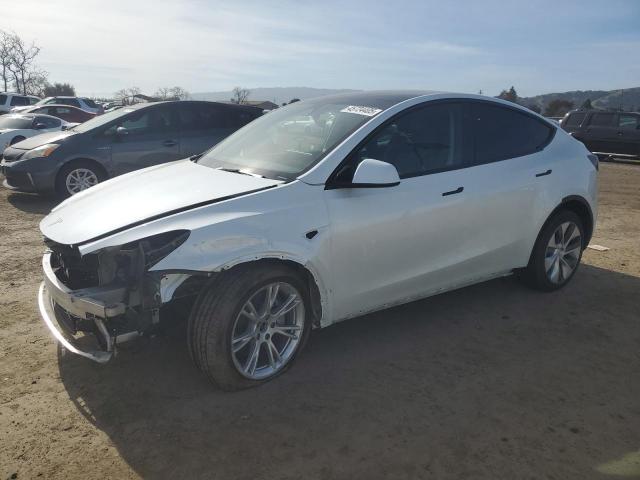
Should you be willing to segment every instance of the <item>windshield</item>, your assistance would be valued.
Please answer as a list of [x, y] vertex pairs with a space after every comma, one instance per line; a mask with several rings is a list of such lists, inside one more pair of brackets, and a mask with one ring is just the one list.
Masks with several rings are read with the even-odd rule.
[[344, 103], [332, 97], [327, 97], [300, 102], [275, 110], [252, 122], [229, 137], [204, 154], [197, 162], [208, 167], [238, 170], [271, 178], [291, 180], [317, 163], [340, 142], [382, 110], [368, 105], [356, 105]]
[[43, 105], [49, 103], [52, 99], [54, 97], [47, 97], [45, 98], [40, 100], [35, 103], [34, 105]]
[[70, 129], [71, 131], [78, 132], [82, 133], [101, 126], [106, 124], [123, 116], [135, 110], [134, 109], [128, 108], [123, 108], [117, 110], [100, 115], [81, 123], [74, 127]]
[[30, 129], [32, 124], [32, 117], [12, 116], [0, 116], [0, 129]]

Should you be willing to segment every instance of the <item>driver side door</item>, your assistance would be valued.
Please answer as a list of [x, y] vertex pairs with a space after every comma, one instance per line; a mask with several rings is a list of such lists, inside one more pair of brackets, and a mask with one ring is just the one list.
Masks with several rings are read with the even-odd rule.
[[[116, 124], [112, 125], [106, 133], [113, 139], [111, 150], [112, 165], [117, 174], [121, 174], [147, 167], [180, 159], [180, 142], [177, 115], [172, 105], [161, 105], [142, 108], [129, 114]], [[120, 126], [124, 131], [117, 131]]]
[[[334, 311], [331, 318], [339, 320], [423, 296], [458, 283], [469, 274], [465, 265], [468, 255], [461, 245], [472, 233], [469, 226], [476, 223], [477, 207], [466, 201], [465, 185], [470, 185], [469, 169], [472, 159], [472, 146], [463, 129], [464, 104], [451, 102], [419, 107], [388, 121], [355, 150], [326, 186], [325, 196], [331, 227], [331, 263]], [[358, 164], [367, 157], [394, 164], [402, 181], [397, 186], [380, 188], [341, 188], [336, 186], [348, 184]]]

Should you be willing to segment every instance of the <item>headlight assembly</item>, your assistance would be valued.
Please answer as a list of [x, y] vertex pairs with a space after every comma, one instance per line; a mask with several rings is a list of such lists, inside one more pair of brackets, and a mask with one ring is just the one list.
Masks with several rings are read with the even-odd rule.
[[46, 144], [28, 151], [19, 159], [21, 160], [25, 160], [34, 158], [47, 157], [53, 152], [61, 145], [58, 144]]

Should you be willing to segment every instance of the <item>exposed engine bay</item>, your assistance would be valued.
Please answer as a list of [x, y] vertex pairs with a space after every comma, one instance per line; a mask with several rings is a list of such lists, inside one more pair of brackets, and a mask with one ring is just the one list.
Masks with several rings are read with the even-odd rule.
[[161, 307], [167, 303], [195, 296], [207, 275], [197, 275], [185, 273], [152, 272], [148, 270], [182, 244], [189, 237], [189, 230], [167, 232], [123, 245], [105, 248], [82, 256], [77, 247], [61, 244], [45, 239], [50, 252], [43, 260], [45, 272], [55, 277], [46, 282], [56, 321], [70, 340], [76, 340], [78, 335], [90, 333], [98, 341], [98, 350], [115, 354], [117, 344], [150, 332], [159, 324]]

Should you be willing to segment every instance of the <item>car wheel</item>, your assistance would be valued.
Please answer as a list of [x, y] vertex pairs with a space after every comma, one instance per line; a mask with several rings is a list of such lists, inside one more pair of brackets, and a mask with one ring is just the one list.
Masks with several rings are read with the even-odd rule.
[[89, 162], [74, 162], [64, 166], [58, 174], [56, 184], [56, 191], [60, 197], [66, 198], [97, 184], [104, 180], [106, 176], [103, 171]]
[[570, 211], [561, 211], [552, 217], [544, 226], [537, 240], [528, 265], [523, 273], [523, 279], [531, 286], [542, 291], [552, 291], [562, 288], [569, 282], [577, 270], [585, 247], [584, 243], [585, 239], [583, 224], [578, 215]]
[[16, 136], [10, 141], [10, 145], [13, 145], [26, 139], [22, 136]]
[[311, 324], [311, 310], [305, 283], [291, 270], [283, 266], [267, 264], [259, 266], [240, 266], [222, 274], [205, 287], [191, 312], [188, 328], [188, 343], [191, 356], [195, 363], [216, 385], [225, 390], [235, 390], [256, 386], [274, 378], [288, 369], [303, 347], [309, 335]]

